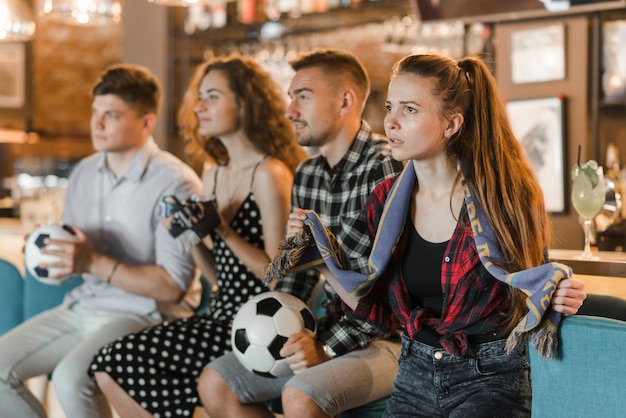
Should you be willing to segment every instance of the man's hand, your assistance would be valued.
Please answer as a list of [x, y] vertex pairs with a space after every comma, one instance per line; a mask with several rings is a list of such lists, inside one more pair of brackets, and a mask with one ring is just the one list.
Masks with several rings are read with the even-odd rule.
[[574, 278], [570, 279], [561, 280], [558, 284], [557, 288], [552, 298], [551, 304], [553, 309], [566, 315], [571, 315], [576, 314], [582, 305], [586, 297], [585, 287], [584, 282]]
[[285, 358], [291, 369], [295, 373], [324, 362], [331, 359], [324, 353], [322, 344], [306, 332], [300, 332], [291, 335], [281, 349], [279, 354]]
[[287, 225], [286, 236], [290, 237], [296, 234], [304, 229], [305, 225], [303, 221], [306, 219], [306, 214], [302, 209], [298, 208], [294, 208], [292, 212], [289, 215]]
[[[40, 267], [47, 268], [55, 267], [55, 273], [50, 275], [50, 278], [55, 278], [74, 273], [79, 274], [90, 272], [91, 266], [94, 260], [94, 254], [87, 236], [80, 228], [71, 227], [76, 237], [74, 242], [52, 239], [48, 238], [43, 242], [47, 245], [39, 251], [43, 254], [55, 255], [59, 257], [58, 261], [51, 263], [42, 263]], [[56, 249], [50, 249], [50, 246], [56, 246]]]

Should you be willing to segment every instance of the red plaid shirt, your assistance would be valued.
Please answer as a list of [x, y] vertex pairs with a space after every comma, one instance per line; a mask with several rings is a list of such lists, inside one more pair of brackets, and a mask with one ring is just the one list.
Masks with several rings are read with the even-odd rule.
[[[503, 319], [503, 312], [511, 306], [507, 291], [508, 285], [499, 281], [489, 274], [479, 259], [465, 206], [463, 206], [458, 224], [447, 246], [442, 264], [441, 280], [444, 299], [441, 319], [434, 317], [426, 309], [414, 308], [402, 274], [402, 255], [408, 239], [408, 231], [403, 231], [398, 245], [388, 268], [376, 282], [368, 295], [360, 300], [356, 310], [352, 311], [344, 305], [345, 309], [352, 315], [375, 325], [385, 332], [395, 329], [404, 325], [409, 336], [413, 339], [421, 329], [431, 328], [443, 336], [439, 342], [445, 350], [456, 356], [464, 356], [471, 353], [471, 346], [467, 336], [491, 334], [498, 332]], [[381, 217], [386, 198], [396, 178], [390, 178], [378, 185], [368, 199], [366, 210], [372, 242]], [[418, 270], [414, 274], [419, 275]]]

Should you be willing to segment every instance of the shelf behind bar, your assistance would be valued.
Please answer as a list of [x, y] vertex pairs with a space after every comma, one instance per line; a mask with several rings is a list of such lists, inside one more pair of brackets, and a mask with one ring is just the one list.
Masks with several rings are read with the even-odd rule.
[[549, 252], [550, 261], [560, 262], [571, 267], [575, 274], [579, 274], [601, 276], [608, 276], [626, 278], [626, 253], [618, 252], [594, 252], [594, 254], [599, 256], [600, 260], [578, 260], [574, 258], [583, 252], [581, 250], [577, 250], [550, 249]]

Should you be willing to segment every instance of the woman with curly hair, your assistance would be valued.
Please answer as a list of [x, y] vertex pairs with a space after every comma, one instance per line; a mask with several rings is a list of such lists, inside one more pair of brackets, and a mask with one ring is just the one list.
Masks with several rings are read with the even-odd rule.
[[214, 201], [218, 216], [214, 227], [205, 238], [191, 248], [192, 255], [203, 276], [219, 288], [212, 295], [208, 310], [203, 314], [160, 324], [121, 338], [102, 348], [95, 357], [90, 370], [111, 404], [121, 417], [175, 417], [192, 416], [199, 400], [196, 388], [198, 376], [206, 364], [230, 349], [230, 331], [232, 319], [239, 308], [250, 297], [268, 290], [260, 280], [264, 268], [278, 252], [278, 245], [284, 233], [289, 212], [294, 168], [306, 157], [305, 151], [297, 145], [291, 126], [284, 116], [285, 106], [282, 94], [267, 72], [250, 57], [216, 58], [199, 66], [187, 90], [179, 115], [179, 122], [185, 139], [207, 154], [214, 162], [203, 176], [204, 194]]

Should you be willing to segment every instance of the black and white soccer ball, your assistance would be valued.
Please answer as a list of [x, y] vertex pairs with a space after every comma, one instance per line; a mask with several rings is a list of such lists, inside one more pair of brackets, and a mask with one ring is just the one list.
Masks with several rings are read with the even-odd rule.
[[[43, 225], [39, 227], [29, 235], [24, 248], [24, 258], [26, 268], [31, 275], [39, 281], [45, 284], [54, 285], [60, 285], [74, 277], [71, 273], [58, 278], [50, 278], [49, 276], [55, 273], [55, 268], [46, 269], [39, 266], [43, 263], [51, 263], [55, 262], [59, 259], [56, 255], [42, 254], [39, 250], [45, 247], [44, 240], [48, 238], [67, 241], [75, 241], [75, 234], [69, 226], [58, 223]], [[48, 249], [55, 249], [57, 246], [49, 244]]]
[[233, 352], [244, 367], [257, 374], [266, 377], [280, 377], [290, 374], [290, 369], [285, 359], [280, 356], [279, 352], [289, 336], [295, 333], [304, 331], [315, 337], [316, 332], [316, 323], [314, 315], [305, 302], [294, 296], [286, 293], [271, 291], [254, 296], [244, 303], [234, 318], [231, 337]]

